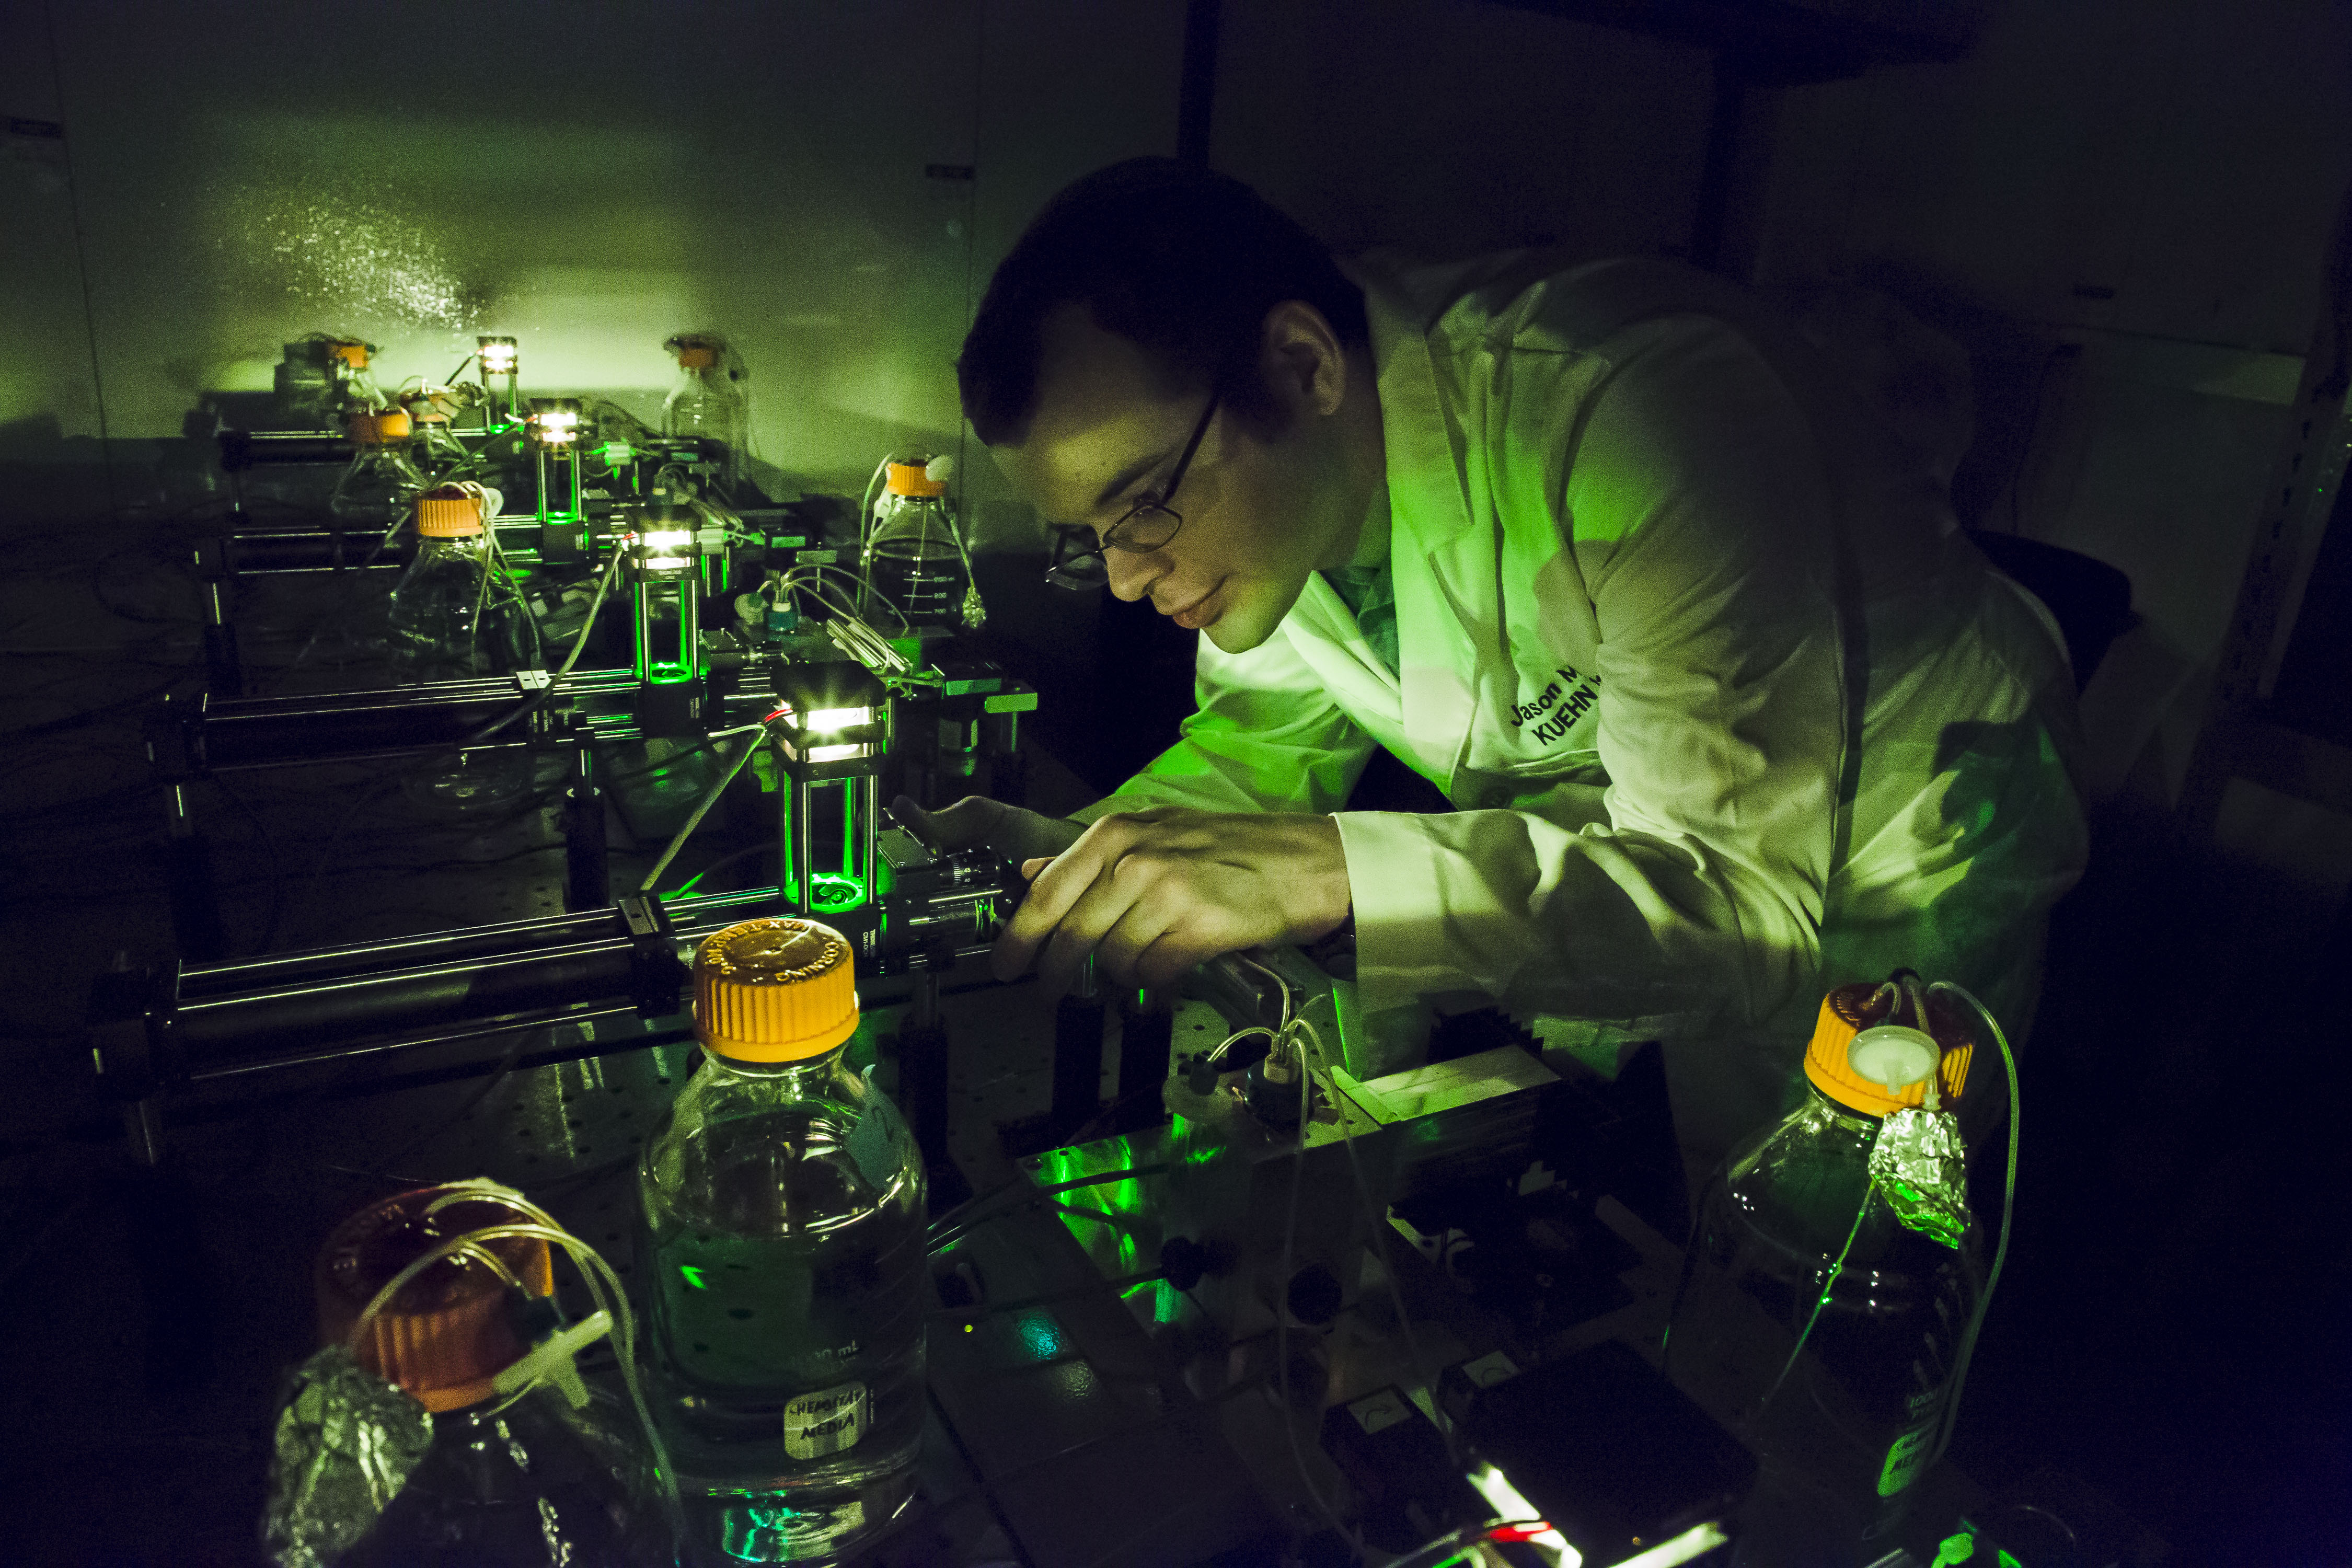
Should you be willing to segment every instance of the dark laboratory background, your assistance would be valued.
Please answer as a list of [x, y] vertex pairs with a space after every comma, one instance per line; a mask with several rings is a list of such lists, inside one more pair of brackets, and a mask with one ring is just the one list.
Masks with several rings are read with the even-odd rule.
[[[153, 705], [206, 689], [208, 632], [234, 624], [247, 696], [289, 697], [362, 684], [387, 577], [208, 572], [199, 549], [233, 524], [296, 526], [323, 505], [334, 468], [225, 468], [221, 434], [265, 426], [281, 360], [312, 333], [365, 340], [380, 381], [440, 380], [489, 333], [517, 340], [523, 393], [606, 400], [657, 427], [678, 332], [722, 334], [749, 402], [749, 476], [769, 500], [847, 518], [885, 453], [951, 455], [997, 663], [1034, 688], [1032, 803], [1064, 810], [1109, 787], [1166, 739], [1187, 700], [1189, 643], [1134, 607], [1043, 588], [1045, 532], [960, 423], [950, 364], [990, 271], [1043, 199], [1076, 174], [1135, 153], [1182, 154], [1248, 180], [1341, 252], [1384, 246], [1438, 259], [1516, 246], [1685, 257], [1792, 301], [1884, 321], [1888, 300], [1965, 354], [1974, 435], [1951, 479], [1958, 513], [2060, 614], [2084, 683], [2095, 859], [2054, 921], [2046, 994], [2025, 1056], [2016, 1235], [1950, 1456], [1990, 1495], [2036, 1484], [2105, 1531], [2099, 1563], [2325, 1563], [2352, 1552], [2346, 1326], [2352, 1319], [2347, 888], [2352, 881], [2352, 524], [2335, 515], [2348, 439], [2352, 19], [2321, 0], [1121, 0], [349, 7], [21, 2], [0, 9], [0, 1558], [31, 1564], [252, 1563], [277, 1376], [310, 1347], [309, 1250], [436, 1126], [373, 1120], [368, 1083], [165, 1116], [161, 1166], [141, 1165], [84, 1032], [95, 980], [173, 961], [174, 834], [207, 846], [229, 958], [549, 915], [564, 909], [561, 778], [494, 824], [416, 813], [388, 763], [162, 780], [146, 750]], [[613, 875], [635, 883], [677, 824], [673, 744], [608, 758]], [[753, 841], [757, 825], [716, 819], [678, 862], [692, 872]], [[438, 1087], [467, 1113], [496, 1052]], [[1066, 1499], [1074, 1514], [1123, 1507], [1088, 1482]], [[706, 886], [756, 886], [756, 854]], [[341, 1157], [300, 1137], [331, 1122]]]

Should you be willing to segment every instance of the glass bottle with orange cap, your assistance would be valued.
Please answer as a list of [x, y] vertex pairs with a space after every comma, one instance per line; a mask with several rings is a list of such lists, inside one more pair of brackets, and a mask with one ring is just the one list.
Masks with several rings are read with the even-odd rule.
[[694, 963], [695, 1013], [704, 1059], [648, 1143], [640, 1164], [640, 1258], [648, 1304], [656, 1416], [683, 1488], [694, 1545], [712, 1562], [793, 1562], [836, 1554], [888, 1521], [910, 1498], [924, 1405], [925, 1191], [922, 1162], [904, 1119], [847, 1057], [859, 1017], [849, 943], [835, 930], [809, 920], [761, 919], [731, 926], [705, 941]]
[[663, 430], [666, 435], [712, 438], [724, 445], [724, 468], [730, 479], [740, 477], [743, 450], [748, 438], [749, 403], [738, 384], [739, 369], [729, 363], [725, 340], [709, 334], [680, 334], [664, 344], [677, 356], [680, 376], [663, 404]]
[[952, 458], [886, 459], [882, 494], [876, 505], [861, 552], [860, 574], [885, 610], [912, 626], [951, 626], [959, 622], [973, 630], [984, 624], [984, 613], [975, 590], [967, 544], [947, 499]]
[[555, 1315], [550, 1232], [482, 1183], [405, 1193], [373, 1205], [339, 1225], [319, 1254], [313, 1279], [323, 1352], [297, 1372], [278, 1426], [263, 1542], [284, 1568], [425, 1568], [429, 1565], [562, 1564], [566, 1568], [626, 1568], [675, 1562], [675, 1546], [645, 1446], [625, 1406], [581, 1378], [573, 1356], [614, 1327], [607, 1312], [567, 1327]]
[[340, 529], [362, 536], [386, 537], [405, 523], [425, 482], [411, 456], [413, 427], [409, 414], [395, 408], [373, 408], [354, 413], [347, 419], [347, 431], [355, 449], [352, 458], [330, 496], [329, 512]]
[[[540, 647], [536, 620], [499, 556], [488, 527], [499, 510], [499, 492], [477, 484], [438, 485], [422, 493], [416, 502], [417, 552], [391, 593], [388, 608], [389, 653], [396, 678], [409, 683], [456, 680], [511, 673], [536, 665]], [[520, 797], [530, 784], [532, 764], [529, 752], [511, 746], [456, 752], [403, 775], [404, 793], [427, 812], [457, 817], [506, 807]]]
[[415, 508], [418, 551], [390, 595], [391, 653], [397, 673], [411, 681], [446, 680], [510, 673], [529, 664], [534, 652], [535, 625], [512, 579], [498, 559], [488, 526], [499, 505], [498, 492], [472, 483], [438, 485], [419, 494]]
[[1960, 1016], [1904, 973], [1882, 985], [1845, 985], [1826, 996], [1804, 1063], [1809, 1089], [1803, 1104], [1733, 1151], [1704, 1190], [1664, 1349], [1669, 1375], [1739, 1434], [1764, 1463], [1758, 1501], [1764, 1535], [1787, 1560], [1832, 1564], [1882, 1556], [1919, 1479], [1939, 1453], [1986, 1289], [1980, 1229], [1967, 1207], [1965, 1158], [1952, 1110], [1967, 1087], [1973, 1047]]

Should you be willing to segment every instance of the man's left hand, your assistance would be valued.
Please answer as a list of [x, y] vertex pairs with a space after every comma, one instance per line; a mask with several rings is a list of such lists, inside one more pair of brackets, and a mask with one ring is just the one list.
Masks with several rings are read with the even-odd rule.
[[1033, 879], [1026, 898], [995, 944], [992, 967], [1000, 980], [1016, 976], [1037, 958], [1040, 982], [1049, 995], [1065, 992], [1089, 952], [1116, 985], [1161, 986], [1208, 958], [1265, 942], [1312, 942], [1340, 926], [1352, 904], [1339, 826], [1328, 816], [1211, 813], [1164, 807], [1104, 816], [1057, 858], [1026, 861], [1022, 872]]

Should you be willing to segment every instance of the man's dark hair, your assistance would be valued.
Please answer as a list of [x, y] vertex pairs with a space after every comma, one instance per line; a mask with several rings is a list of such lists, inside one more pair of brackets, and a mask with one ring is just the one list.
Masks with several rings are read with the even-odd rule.
[[1268, 438], [1283, 428], [1286, 409], [1255, 369], [1265, 316], [1277, 303], [1296, 300], [1315, 306], [1349, 346], [1370, 342], [1363, 296], [1315, 238], [1240, 181], [1169, 159], [1140, 157], [1097, 170], [1062, 190], [1040, 213], [994, 273], [957, 363], [963, 412], [985, 445], [1022, 439], [1037, 406], [1044, 321], [1059, 306], [1082, 302], [1098, 326], [1140, 345], [1171, 387], [1202, 392], [1223, 383], [1225, 407], [1253, 434]]

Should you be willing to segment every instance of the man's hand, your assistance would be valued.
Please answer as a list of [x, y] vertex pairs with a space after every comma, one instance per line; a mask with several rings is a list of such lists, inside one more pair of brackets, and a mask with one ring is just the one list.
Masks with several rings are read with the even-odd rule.
[[982, 846], [1017, 865], [1039, 858], [1051, 858], [1077, 841], [1086, 829], [1085, 825], [1065, 819], [1051, 818], [982, 796], [968, 796], [937, 812], [924, 812], [908, 797], [901, 795], [892, 805], [893, 813], [914, 819], [930, 844], [950, 852]]
[[1207, 813], [1178, 807], [1103, 816], [1056, 858], [1031, 859], [1022, 870], [1034, 879], [1026, 898], [995, 944], [992, 965], [1000, 981], [1017, 975], [1038, 957], [1040, 983], [1049, 995], [1066, 990], [1088, 952], [1116, 985], [1161, 986], [1208, 958], [1261, 943], [1311, 942], [1339, 927], [1352, 907], [1345, 858], [1337, 824], [1325, 816]]

